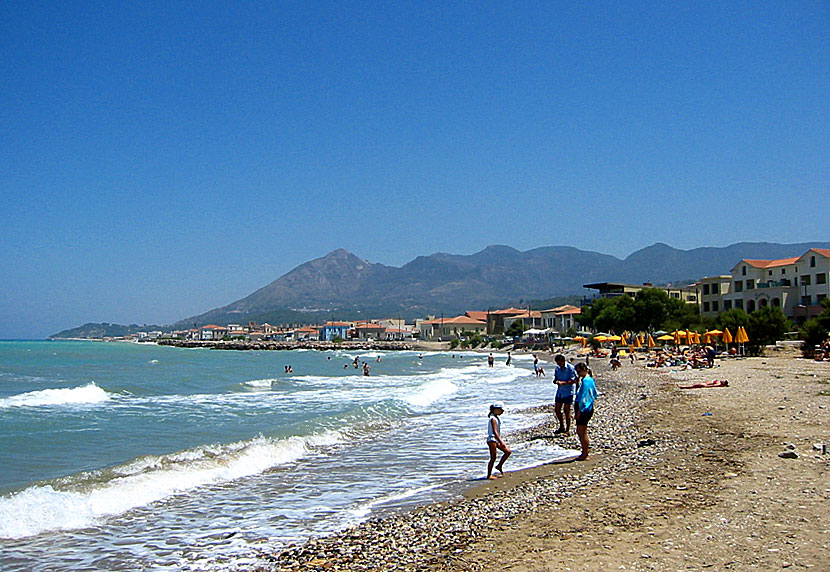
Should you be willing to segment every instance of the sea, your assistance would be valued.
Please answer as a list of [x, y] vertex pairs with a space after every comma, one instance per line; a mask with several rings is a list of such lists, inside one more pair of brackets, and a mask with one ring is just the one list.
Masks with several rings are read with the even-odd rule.
[[[498, 400], [506, 404], [501, 426], [509, 444], [511, 432], [540, 423], [543, 417], [523, 410], [553, 401], [551, 378], [537, 378], [532, 371], [532, 357], [517, 355], [506, 366], [506, 354], [496, 354], [495, 367], [488, 367], [486, 354], [468, 352], [292, 351], [223, 351], [120, 342], [64, 341], [0, 341], [0, 571], [241, 570], [257, 562], [258, 554], [341, 530], [364, 520], [455, 497], [484, 478], [488, 456], [485, 442], [489, 404]], [[575, 453], [536, 441], [517, 443], [505, 469], [525, 468], [561, 459]], [[371, 376], [362, 375], [362, 362], [370, 364]]]

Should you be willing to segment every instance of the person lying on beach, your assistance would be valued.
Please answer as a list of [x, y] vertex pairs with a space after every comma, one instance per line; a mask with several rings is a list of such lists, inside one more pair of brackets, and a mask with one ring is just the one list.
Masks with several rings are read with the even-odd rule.
[[[512, 452], [501, 437], [501, 421], [499, 416], [505, 411], [502, 402], [495, 402], [490, 407], [488, 418], [488, 433], [487, 442], [490, 455], [487, 472], [487, 479], [492, 480], [504, 475], [503, 474], [503, 465]], [[492, 474], [497, 455], [497, 450], [501, 450], [503, 454], [498, 464], [495, 468], [500, 474], [497, 476]]]
[[579, 387], [574, 400], [574, 405], [576, 430], [581, 446], [581, 454], [576, 460], [581, 461], [588, 459], [589, 447], [589, 440], [587, 430], [587, 425], [594, 412], [594, 405], [597, 395], [595, 380], [593, 379], [591, 370], [583, 363], [578, 363], [576, 367], [576, 371], [580, 381]]
[[701, 388], [718, 387], [728, 387], [728, 381], [724, 380], [710, 380], [712, 381], [699, 382], [691, 384], [683, 385], [678, 385], [678, 388], [685, 389]]

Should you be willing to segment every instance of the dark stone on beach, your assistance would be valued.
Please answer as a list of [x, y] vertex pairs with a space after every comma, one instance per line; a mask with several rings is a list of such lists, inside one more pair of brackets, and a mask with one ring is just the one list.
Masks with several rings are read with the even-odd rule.
[[643, 447], [652, 446], [656, 444], [655, 440], [648, 438], [650, 439], [645, 439], [641, 440], [637, 443], [637, 447]]
[[793, 459], [797, 459], [798, 455], [795, 451], [791, 450], [788, 450], [778, 454], [780, 455], [777, 455], [782, 458]]

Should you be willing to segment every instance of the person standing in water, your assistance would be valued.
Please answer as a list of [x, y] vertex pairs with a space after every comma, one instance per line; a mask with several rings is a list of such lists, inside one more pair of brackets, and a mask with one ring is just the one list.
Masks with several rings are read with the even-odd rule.
[[512, 358], [511, 353], [509, 350], [507, 353], [507, 358], [505, 364], [506, 366], [510, 366], [512, 361]]
[[580, 380], [579, 388], [576, 394], [574, 404], [576, 429], [581, 447], [581, 454], [576, 460], [587, 460], [589, 451], [589, 440], [587, 432], [587, 425], [594, 412], [594, 405], [597, 395], [595, 380], [593, 379], [591, 370], [583, 363], [578, 363], [576, 367], [577, 374]]
[[559, 423], [559, 427], [554, 434], [560, 434], [569, 435], [571, 420], [571, 405], [573, 404], [574, 386], [577, 380], [577, 373], [573, 365], [567, 362], [561, 353], [555, 357], [554, 383], [558, 386], [555, 398], [555, 413]]
[[498, 464], [495, 468], [500, 474], [499, 476], [503, 476], [503, 465], [512, 452], [501, 437], [501, 424], [500, 415], [505, 412], [502, 402], [495, 402], [490, 407], [488, 418], [488, 433], [487, 442], [490, 455], [487, 472], [487, 479], [492, 480], [499, 477], [492, 474], [497, 455], [497, 451], [501, 450], [503, 454]]
[[495, 359], [493, 354], [491, 352], [488, 356], [488, 366], [490, 367], [494, 367], [494, 361]]

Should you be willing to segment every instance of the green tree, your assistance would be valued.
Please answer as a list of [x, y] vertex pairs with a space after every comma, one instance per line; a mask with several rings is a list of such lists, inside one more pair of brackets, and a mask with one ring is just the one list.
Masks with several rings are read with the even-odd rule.
[[820, 315], [805, 322], [799, 332], [800, 339], [803, 340], [802, 347], [802, 354], [806, 357], [813, 358], [815, 347], [827, 340], [830, 333], [830, 299], [825, 298], [821, 303], [824, 309]]
[[635, 298], [636, 318], [635, 322], [629, 327], [636, 331], [653, 331], [661, 328], [668, 316], [668, 307], [670, 298], [667, 293], [661, 290], [652, 288], [647, 288], [638, 292]]
[[733, 337], [737, 332], [739, 326], [747, 327], [749, 324], [749, 316], [743, 309], [734, 308], [721, 313], [717, 318], [717, 323], [721, 330], [722, 329], [728, 328]]
[[522, 320], [515, 320], [505, 332], [505, 335], [517, 337], [521, 336], [524, 332], [525, 328]]
[[747, 328], [751, 346], [758, 346], [759, 349], [767, 345], [772, 344], [779, 340], [783, 339], [785, 334], [791, 329], [792, 324], [783, 312], [780, 307], [765, 306], [753, 312], [749, 317], [749, 324]]

